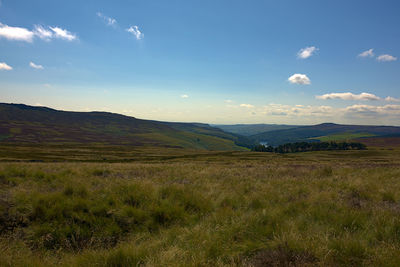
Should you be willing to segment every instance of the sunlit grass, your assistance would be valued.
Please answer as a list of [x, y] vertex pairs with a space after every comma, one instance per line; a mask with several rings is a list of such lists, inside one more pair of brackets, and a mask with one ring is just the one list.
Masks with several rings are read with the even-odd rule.
[[399, 153], [395, 151], [363, 151], [359, 154], [345, 151], [332, 153], [319, 152], [288, 156], [248, 153], [212, 155], [196, 158], [173, 159], [163, 162], [111, 163], [0, 163], [0, 218], [1, 222], [0, 263], [6, 266], [37, 266], [52, 265], [75, 266], [253, 266], [271, 265], [280, 266], [294, 265], [347, 266], [352, 265], [395, 266], [400, 263], [400, 185]]

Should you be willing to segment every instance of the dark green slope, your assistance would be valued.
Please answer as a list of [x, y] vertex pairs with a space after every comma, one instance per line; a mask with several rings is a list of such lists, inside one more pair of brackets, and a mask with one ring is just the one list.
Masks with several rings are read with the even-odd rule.
[[211, 125], [213, 126], [222, 129], [223, 131], [232, 133], [244, 136], [250, 136], [261, 133], [277, 130], [290, 129], [299, 127], [300, 126], [292, 125], [268, 124], [236, 124], [234, 125]]
[[242, 150], [246, 148], [234, 144], [240, 142], [240, 137], [222, 131], [206, 124], [186, 123], [173, 123], [143, 120], [118, 114], [103, 112], [74, 112], [60, 111], [44, 107], [36, 107], [19, 104], [0, 104], [0, 142], [36, 143], [79, 143], [120, 144], [139, 146], [157, 146], [215, 150]]
[[374, 126], [352, 125], [342, 125], [330, 123], [321, 124], [312, 126], [304, 126], [290, 129], [271, 131], [258, 134], [250, 136], [249, 138], [258, 143], [261, 142], [265, 142], [273, 146], [282, 144], [287, 143], [305, 141], [312, 141], [311, 138], [332, 135], [336, 134], [355, 133], [359, 133], [370, 134], [376, 136], [393, 136], [400, 135], [400, 127], [390, 126]]

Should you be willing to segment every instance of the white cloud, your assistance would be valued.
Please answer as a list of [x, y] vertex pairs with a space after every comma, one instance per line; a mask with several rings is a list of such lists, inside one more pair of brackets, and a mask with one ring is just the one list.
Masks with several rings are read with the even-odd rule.
[[76, 35], [64, 29], [57, 27], [49, 27], [53, 32], [54, 33], [54, 37], [62, 39], [69, 41], [72, 41], [76, 39], [77, 37]]
[[7, 64], [3, 62], [0, 62], [0, 70], [4, 70], [8, 71], [14, 69], [12, 67]]
[[144, 36], [144, 34], [139, 30], [138, 26], [131, 26], [130, 28], [126, 29], [126, 31], [134, 35], [137, 40], [139, 40], [143, 38]]
[[233, 101], [229, 99], [228, 99], [223, 102], [230, 104], [228, 103], [233, 103]]
[[38, 65], [32, 62], [31, 63], [30, 61], [29, 66], [35, 69], [43, 69], [45, 68], [41, 65]]
[[70, 41], [77, 39], [77, 36], [64, 29], [57, 27], [48, 27], [49, 29], [40, 25], [35, 25], [33, 30], [28, 29], [20, 27], [13, 27], [0, 23], [0, 38], [5, 38], [9, 40], [19, 41], [32, 42], [35, 36], [43, 40], [49, 41], [53, 38], [58, 38]]
[[34, 27], [34, 31], [33, 31], [36, 36], [43, 40], [49, 41], [53, 36], [53, 32], [44, 28], [43, 26], [39, 25], [35, 25]]
[[17, 27], [13, 27], [0, 23], [0, 37], [7, 38], [5, 39], [19, 41], [31, 42], [33, 41], [34, 33], [31, 31], [25, 28]]
[[297, 53], [297, 57], [301, 59], [306, 59], [312, 56], [314, 52], [315, 52], [319, 49], [313, 46], [310, 47], [307, 47], [302, 49]]
[[105, 23], [109, 26], [115, 26], [117, 23], [116, 19], [106, 16], [100, 12], [96, 12], [97, 16], [104, 20]]
[[385, 54], [383, 55], [381, 55], [377, 57], [377, 60], [382, 62], [386, 62], [395, 61], [397, 60], [397, 57], [391, 56], [393, 55]]
[[311, 84], [311, 82], [307, 75], [303, 74], [295, 74], [288, 78], [288, 81], [293, 84], [298, 84], [307, 85]]
[[370, 100], [380, 100], [380, 97], [377, 96], [373, 94], [367, 93], [355, 94], [348, 92], [344, 92], [346, 93], [335, 93], [325, 94], [320, 96], [316, 96], [317, 99], [326, 100], [334, 99], [349, 100], [358, 100], [356, 101], [363, 100], [363, 101]]
[[400, 115], [400, 105], [387, 105], [381, 106], [361, 105], [353, 105], [345, 108], [344, 111], [347, 113], [355, 113], [368, 116], [383, 115]]
[[363, 58], [368, 57], [374, 57], [374, 53], [373, 50], [375, 49], [371, 49], [367, 50], [363, 52], [358, 55], [360, 57], [365, 57]]
[[184, 94], [180, 96], [182, 97], [180, 98], [188, 98], [190, 97], [186, 94]]
[[240, 107], [249, 108], [254, 108], [254, 106], [250, 104], [240, 104]]
[[385, 101], [392, 102], [400, 102], [400, 99], [389, 96], [385, 98]]
[[293, 105], [295, 106], [280, 104], [270, 104], [263, 107], [263, 109], [259, 112], [265, 115], [279, 116], [301, 117], [306, 116], [331, 116], [333, 113], [333, 108], [329, 106], [315, 106]]

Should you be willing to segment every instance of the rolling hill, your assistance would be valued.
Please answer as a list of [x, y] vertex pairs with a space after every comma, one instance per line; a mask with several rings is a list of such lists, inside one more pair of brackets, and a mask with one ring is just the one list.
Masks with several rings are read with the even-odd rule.
[[145, 120], [113, 113], [103, 112], [79, 112], [61, 111], [45, 107], [39, 107], [20, 104], [10, 104], [0, 103], [0, 142], [7, 143], [72, 143], [121, 145], [167, 147], [173, 147], [210, 150], [247, 150], [242, 145], [246, 145], [247, 140], [239, 136], [225, 132], [220, 129], [205, 124], [193, 123], [174, 123]]
[[390, 126], [376, 126], [354, 125], [343, 125], [331, 123], [325, 123], [311, 126], [303, 126], [295, 128], [271, 131], [249, 136], [249, 138], [258, 143], [262, 142], [274, 146], [286, 143], [305, 141], [321, 141], [348, 140], [357, 138], [359, 140], [363, 137], [367, 137], [371, 138], [372, 136], [377, 137], [400, 136], [400, 127]]
[[211, 125], [213, 126], [222, 129], [223, 131], [241, 135], [244, 136], [249, 136], [271, 131], [278, 130], [290, 129], [299, 127], [300, 126], [292, 125], [270, 124], [236, 124], [234, 125]]

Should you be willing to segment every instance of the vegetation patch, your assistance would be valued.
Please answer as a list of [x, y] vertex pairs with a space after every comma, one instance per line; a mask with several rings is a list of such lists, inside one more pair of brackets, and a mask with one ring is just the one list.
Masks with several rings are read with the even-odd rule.
[[[202, 154], [173, 155], [169, 151], [159, 151], [161, 159], [149, 159], [148, 155], [129, 163], [87, 162], [0, 162], [0, 263], [5, 266], [236, 266], [395, 266], [400, 264], [400, 187], [399, 178], [400, 154], [398, 150], [371, 150], [325, 151], [286, 154], [243, 152], [210, 152]], [[110, 156], [116, 152], [107, 147]]]
[[255, 146], [252, 150], [258, 152], [263, 152], [286, 153], [307, 152], [312, 151], [320, 151], [343, 150], [365, 150], [367, 146], [361, 143], [351, 142], [352, 143], [344, 142], [311, 142], [313, 143], [305, 142], [297, 142], [295, 143], [288, 143], [274, 147], [270, 146], [260, 145]]
[[313, 140], [317, 140], [323, 142], [341, 141], [345, 140], [347, 141], [359, 138], [372, 137], [377, 135], [370, 133], [358, 133], [346, 132], [344, 133], [339, 133], [325, 136], [313, 137], [308, 139]]
[[287, 244], [278, 246], [279, 247], [275, 249], [267, 249], [256, 252], [254, 255], [245, 261], [245, 265], [254, 267], [273, 266], [281, 267], [290, 266], [315, 266], [317, 261], [316, 257], [310, 253], [305, 251], [297, 251], [293, 249], [289, 248]]

